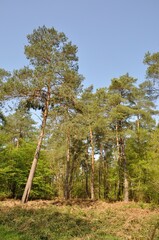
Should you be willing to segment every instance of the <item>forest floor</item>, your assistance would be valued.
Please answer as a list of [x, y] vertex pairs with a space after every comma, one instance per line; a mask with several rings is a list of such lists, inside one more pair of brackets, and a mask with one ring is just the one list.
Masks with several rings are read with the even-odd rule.
[[159, 207], [152, 204], [138, 203], [131, 202], [127, 203], [120, 202], [114, 203], [107, 203], [102, 201], [78, 200], [65, 201], [61, 200], [47, 201], [43, 200], [35, 201], [30, 201], [26, 204], [21, 204], [21, 201], [12, 200], [0, 201], [0, 240], [77, 240], [155, 240], [159, 240]]

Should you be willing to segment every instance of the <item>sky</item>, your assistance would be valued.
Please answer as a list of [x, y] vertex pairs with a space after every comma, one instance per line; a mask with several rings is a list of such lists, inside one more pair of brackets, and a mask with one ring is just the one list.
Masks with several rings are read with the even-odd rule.
[[27, 43], [27, 34], [31, 34], [34, 30], [40, 26], [53, 27], [60, 32], [64, 32], [70, 41], [78, 47], [79, 67], [79, 73], [85, 77], [84, 84], [84, 88], [93, 84], [95, 89], [109, 86], [112, 78], [117, 78], [127, 73], [131, 76], [138, 79], [139, 83], [145, 80], [146, 71], [146, 67], [143, 63], [144, 56], [147, 51], [153, 53], [159, 51], [159, 0], [0, 0], [0, 68], [10, 71], [17, 69], [23, 68], [24, 65], [29, 65], [24, 53], [24, 47]]

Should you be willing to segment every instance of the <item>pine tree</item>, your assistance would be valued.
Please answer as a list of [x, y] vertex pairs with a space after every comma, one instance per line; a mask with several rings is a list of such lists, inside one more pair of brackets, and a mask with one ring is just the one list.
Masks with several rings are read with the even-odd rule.
[[23, 203], [27, 202], [31, 188], [34, 175], [41, 148], [48, 116], [50, 109], [52, 109], [56, 106], [66, 101], [66, 105], [69, 102], [74, 102], [74, 98], [81, 86], [82, 77], [78, 73], [78, 59], [76, 55], [77, 51], [77, 47], [70, 42], [69, 42], [64, 33], [59, 33], [53, 28], [47, 28], [44, 26], [33, 31], [33, 33], [27, 36], [28, 40], [28, 45], [25, 46], [25, 51], [26, 57], [30, 60], [31, 68], [25, 66], [23, 69], [15, 71], [13, 76], [8, 83], [8, 86], [12, 86], [10, 94], [14, 97], [18, 98], [22, 105], [27, 108], [37, 109], [41, 110], [42, 118], [41, 130], [31, 169], [22, 199]]
[[116, 136], [117, 159], [118, 165], [118, 175], [119, 173], [118, 182], [118, 191], [117, 196], [118, 200], [124, 199], [126, 203], [129, 199], [129, 190], [128, 167], [127, 158], [125, 152], [125, 146], [126, 142], [127, 134], [126, 132], [130, 125], [130, 120], [131, 118], [134, 114], [133, 105], [134, 107], [134, 92], [136, 88], [135, 85], [136, 79], [132, 78], [127, 74], [122, 76], [119, 79], [115, 78], [113, 79], [109, 88], [109, 92], [111, 95], [109, 102], [110, 100], [110, 106], [112, 106], [110, 114], [112, 119], [112, 127]]

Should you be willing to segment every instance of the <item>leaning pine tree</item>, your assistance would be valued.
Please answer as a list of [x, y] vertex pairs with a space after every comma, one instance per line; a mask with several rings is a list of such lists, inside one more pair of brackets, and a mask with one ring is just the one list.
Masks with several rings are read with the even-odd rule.
[[81, 88], [82, 77], [78, 73], [78, 59], [76, 55], [77, 51], [77, 47], [70, 42], [69, 42], [64, 33], [59, 33], [53, 28], [47, 28], [44, 26], [33, 31], [33, 33], [27, 36], [29, 44], [25, 48], [25, 53], [28, 59], [30, 60], [31, 68], [27, 67], [23, 69], [14, 72], [13, 78], [10, 80], [14, 87], [14, 96], [18, 97], [22, 105], [28, 108], [39, 109], [41, 110], [42, 120], [41, 128], [37, 145], [32, 164], [28, 178], [22, 198], [22, 203], [27, 203], [32, 185], [33, 179], [37, 164], [41, 148], [48, 116], [50, 111], [53, 111], [54, 107], [60, 107], [61, 104], [70, 104], [74, 105], [76, 96]]

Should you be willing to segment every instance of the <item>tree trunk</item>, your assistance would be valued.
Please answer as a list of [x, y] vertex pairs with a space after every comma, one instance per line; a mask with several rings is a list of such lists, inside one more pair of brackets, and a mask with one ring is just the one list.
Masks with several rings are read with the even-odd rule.
[[90, 198], [90, 194], [89, 181], [89, 162], [88, 164], [89, 160], [88, 145], [88, 137], [87, 140], [87, 145], [86, 149], [85, 162], [85, 187], [86, 195], [89, 199]]
[[75, 167], [76, 159], [74, 155], [71, 162], [70, 172], [69, 185], [69, 198], [71, 198], [71, 195], [73, 186], [74, 174], [76, 170], [76, 165]]
[[125, 154], [125, 153], [124, 138], [123, 140], [122, 138], [121, 148], [121, 152], [123, 160], [123, 172], [124, 184], [123, 182], [124, 187], [123, 185], [124, 191], [124, 202], [128, 202], [129, 200], [129, 186], [127, 172], [127, 160]]
[[129, 183], [127, 178], [127, 174], [128, 173], [124, 172], [124, 202], [128, 202], [129, 200]]
[[102, 154], [102, 147], [101, 145], [100, 150], [99, 164], [98, 173], [98, 197], [100, 200], [101, 196], [101, 186], [102, 172], [102, 157], [103, 159]]
[[94, 165], [95, 164], [94, 157], [94, 148], [93, 135], [91, 127], [90, 128], [90, 133], [91, 147], [92, 148], [91, 155], [91, 177], [90, 188], [91, 194], [91, 198], [93, 201], [95, 197], [94, 194], [94, 168], [95, 170]]
[[104, 154], [104, 160], [103, 158], [104, 162], [104, 180], [103, 178], [104, 184], [103, 182], [104, 186], [104, 199], [108, 199], [109, 190], [108, 175], [108, 167], [107, 152], [105, 147]]
[[99, 161], [99, 165], [98, 178], [98, 199], [102, 198], [101, 197], [101, 179], [102, 175], [101, 168], [101, 158]]
[[34, 176], [37, 164], [38, 161], [41, 148], [42, 142], [44, 135], [48, 113], [49, 106], [50, 100], [50, 93], [48, 90], [48, 94], [47, 99], [45, 103], [45, 109], [43, 113], [43, 119], [42, 123], [41, 130], [37, 146], [34, 156], [34, 157], [30, 171], [25, 188], [22, 198], [22, 203], [26, 203], [28, 200], [31, 189]]
[[70, 136], [68, 132], [67, 139], [67, 150], [66, 165], [66, 172], [65, 181], [64, 192], [64, 196], [66, 200], [68, 200], [70, 196], [69, 182], [70, 168]]
[[89, 182], [88, 173], [87, 171], [85, 174], [85, 189], [87, 197], [90, 198], [89, 186]]
[[119, 139], [119, 125], [120, 124], [116, 123], [116, 139], [117, 153], [118, 169], [118, 177], [117, 192], [117, 200], [121, 200], [122, 199], [123, 187], [123, 173], [122, 166], [121, 151], [121, 145], [120, 140], [122, 139]]

